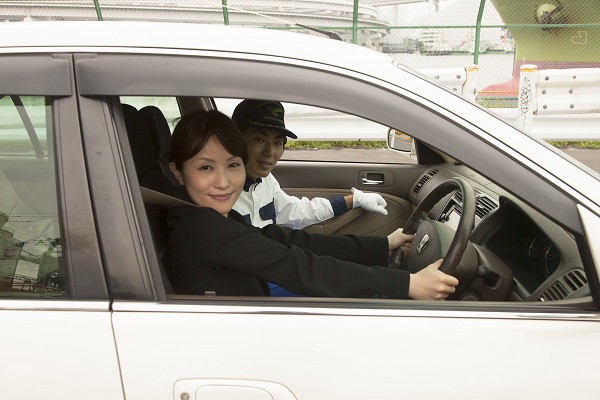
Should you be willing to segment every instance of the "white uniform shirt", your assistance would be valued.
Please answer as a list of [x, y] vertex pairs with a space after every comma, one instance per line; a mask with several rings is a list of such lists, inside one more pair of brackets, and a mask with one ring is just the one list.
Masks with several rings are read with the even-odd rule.
[[262, 227], [274, 223], [294, 229], [301, 229], [312, 224], [323, 221], [342, 214], [348, 211], [344, 198], [340, 195], [328, 199], [318, 198], [309, 199], [305, 197], [301, 198], [288, 195], [281, 189], [279, 183], [271, 173], [265, 178], [254, 181], [247, 179], [240, 197], [232, 208], [239, 212], [251, 224], [257, 227]]

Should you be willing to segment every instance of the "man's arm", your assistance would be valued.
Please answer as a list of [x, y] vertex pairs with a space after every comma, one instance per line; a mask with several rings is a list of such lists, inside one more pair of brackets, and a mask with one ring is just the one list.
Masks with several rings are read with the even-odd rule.
[[300, 198], [288, 195], [280, 189], [275, 196], [274, 200], [277, 213], [276, 224], [295, 229], [300, 229], [329, 219], [347, 212], [347, 208], [345, 200], [342, 196], [336, 196], [331, 199], [318, 197], [311, 199], [304, 197]]
[[309, 199], [305, 197], [301, 198], [289, 195], [282, 190], [277, 180], [272, 175], [268, 176], [270, 189], [272, 191], [277, 214], [277, 224], [294, 229], [301, 229], [307, 226], [324, 221], [343, 214], [352, 208], [361, 207], [368, 211], [378, 212], [387, 215], [387, 210], [385, 210], [386, 202], [379, 194], [373, 193], [365, 193], [353, 187], [352, 190], [353, 194], [343, 196], [340, 195], [329, 198], [318, 198]]

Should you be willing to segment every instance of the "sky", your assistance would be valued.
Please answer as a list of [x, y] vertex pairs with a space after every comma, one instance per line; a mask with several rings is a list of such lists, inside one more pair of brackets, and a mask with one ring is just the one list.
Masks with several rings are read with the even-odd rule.
[[[386, 7], [386, 10], [382, 7], [380, 11], [380, 17], [384, 19], [391, 14], [397, 13], [397, 17], [396, 21], [389, 21], [393, 24], [404, 25], [422, 25], [423, 23], [429, 25], [466, 25], [475, 24], [480, 5], [480, 0], [448, 0], [439, 2], [439, 12], [435, 12], [432, 5], [427, 2], [417, 3]], [[489, 0], [485, 4], [483, 19], [483, 24], [502, 24], [502, 21]], [[397, 6], [397, 11], [392, 10]]]

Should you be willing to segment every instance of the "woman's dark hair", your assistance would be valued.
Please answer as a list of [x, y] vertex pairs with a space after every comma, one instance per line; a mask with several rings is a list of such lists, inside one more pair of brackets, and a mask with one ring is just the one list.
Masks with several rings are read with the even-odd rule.
[[245, 142], [237, 126], [231, 119], [221, 112], [214, 110], [207, 111], [196, 111], [181, 118], [177, 124], [170, 140], [169, 158], [169, 162], [173, 162], [178, 170], [182, 169], [184, 163], [201, 151], [211, 136], [214, 136], [221, 144], [225, 150], [234, 156], [241, 157], [245, 165], [247, 163], [248, 156]]

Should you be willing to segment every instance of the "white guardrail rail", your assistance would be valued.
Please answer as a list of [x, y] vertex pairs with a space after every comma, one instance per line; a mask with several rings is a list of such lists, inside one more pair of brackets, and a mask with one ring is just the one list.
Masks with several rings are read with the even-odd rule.
[[[521, 69], [521, 78], [517, 108], [489, 108], [494, 112], [509, 122], [536, 137], [544, 140], [569, 141], [600, 140], [600, 68], [559, 69], [553, 70], [538, 70], [535, 66], [525, 65]], [[286, 104], [286, 125], [304, 141], [336, 141], [343, 140], [354, 141], [361, 140], [365, 141], [386, 140], [388, 127], [343, 114], [315, 109], [311, 110]], [[476, 97], [476, 90], [479, 67], [475, 65], [468, 65], [463, 68], [429, 69], [420, 69], [421, 72], [473, 101]]]
[[[520, 69], [519, 95], [514, 124], [526, 132], [544, 139], [565, 140], [595, 140], [600, 139], [600, 68], [582, 68], [537, 70], [536, 65], [523, 65]], [[508, 113], [505, 118], [511, 118]]]

